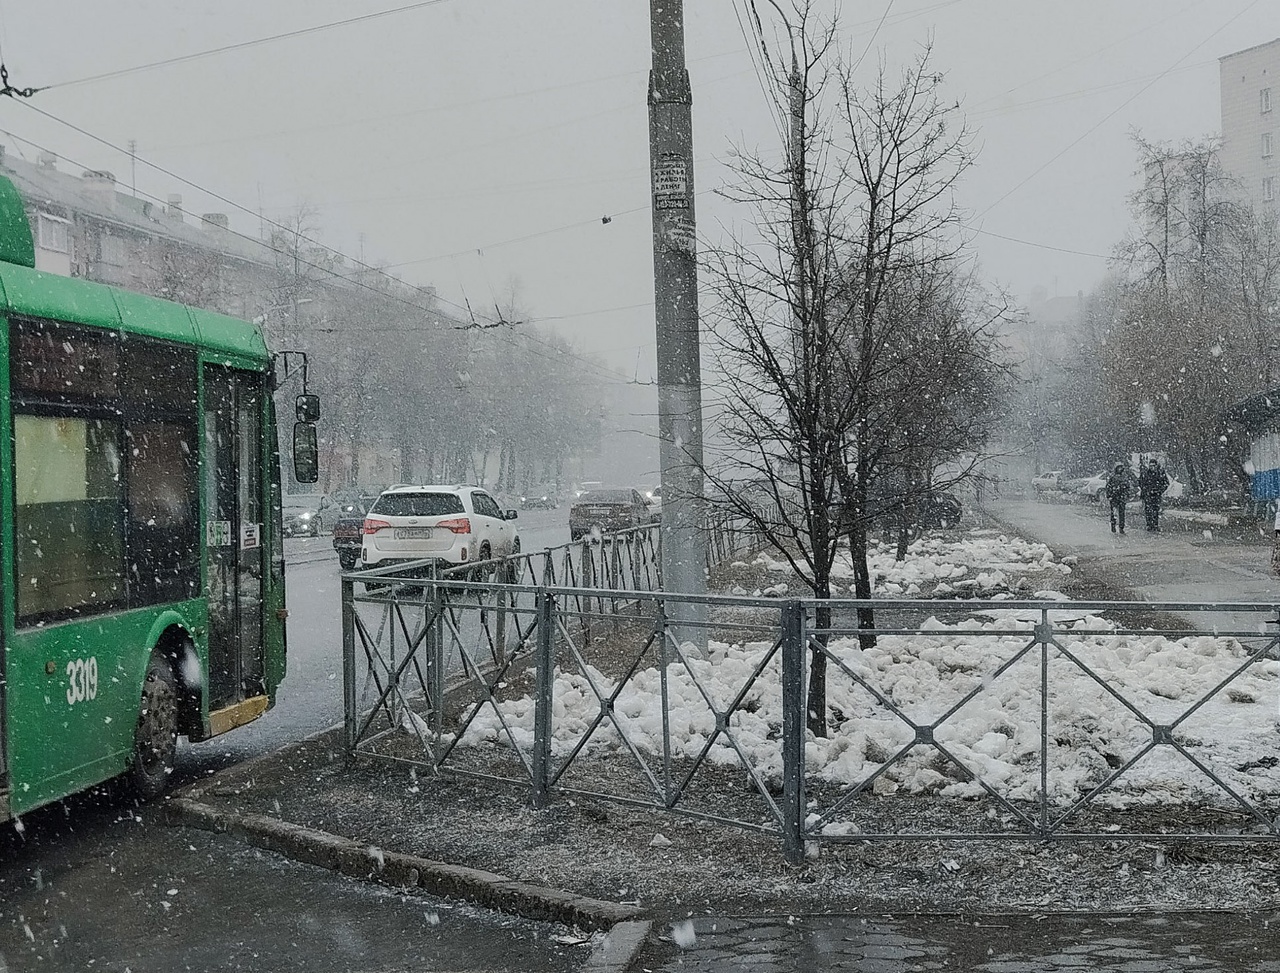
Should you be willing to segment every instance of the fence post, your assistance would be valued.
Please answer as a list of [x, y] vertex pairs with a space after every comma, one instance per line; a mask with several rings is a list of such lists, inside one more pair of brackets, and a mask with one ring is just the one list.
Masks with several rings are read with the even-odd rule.
[[659, 646], [658, 659], [660, 679], [663, 733], [663, 791], [664, 803], [669, 809], [672, 805], [672, 759], [669, 681], [668, 668], [671, 655], [668, 644], [668, 619], [665, 600], [659, 599], [656, 604], [657, 613], [656, 626], [656, 634]]
[[783, 712], [782, 745], [783, 781], [783, 851], [787, 861], [794, 865], [802, 864], [805, 854], [803, 834], [804, 819], [806, 810], [803, 761], [806, 728], [805, 711], [805, 693], [804, 612], [801, 602], [793, 599], [782, 604], [782, 704]]
[[1041, 746], [1040, 759], [1039, 817], [1039, 829], [1041, 837], [1048, 839], [1050, 833], [1047, 788], [1048, 771], [1049, 699], [1049, 649], [1053, 636], [1053, 629], [1047, 609], [1042, 609], [1040, 622], [1035, 626], [1035, 637], [1040, 647], [1040, 697]]
[[356, 679], [354, 581], [345, 574], [341, 578], [341, 611], [343, 667], [344, 733], [345, 746], [349, 755], [354, 753], [357, 742], [356, 738], [358, 725]]
[[508, 590], [506, 586], [510, 581], [506, 560], [504, 558], [499, 569], [498, 583], [495, 587], [496, 592], [495, 601], [495, 663], [500, 668], [505, 665], [507, 653], [507, 622]]
[[430, 604], [430, 621], [426, 641], [429, 677], [431, 714], [434, 725], [434, 743], [444, 740], [445, 715], [444, 696], [445, 670], [445, 657], [443, 625], [444, 591], [434, 570], [430, 575], [429, 596], [423, 600]]
[[400, 692], [397, 679], [396, 638], [397, 623], [401, 617], [399, 597], [400, 585], [392, 583], [389, 590], [389, 623], [387, 627], [388, 641], [388, 655], [389, 663], [387, 672], [388, 686], [388, 695], [387, 702], [391, 726], [396, 727], [399, 723], [399, 708], [398, 703]]
[[532, 805], [539, 810], [548, 803], [551, 760], [552, 713], [554, 678], [554, 630], [555, 598], [546, 588], [536, 591], [535, 604], [537, 631], [535, 645], [535, 692], [534, 735], [532, 759]]

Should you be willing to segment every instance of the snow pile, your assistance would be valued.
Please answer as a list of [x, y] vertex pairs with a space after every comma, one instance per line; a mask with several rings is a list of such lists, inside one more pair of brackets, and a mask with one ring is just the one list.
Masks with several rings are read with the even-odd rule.
[[[873, 581], [873, 596], [880, 597], [963, 594], [970, 597], [985, 597], [1009, 591], [1020, 586], [1010, 578], [1043, 573], [1067, 575], [1072, 568], [1056, 559], [1047, 546], [991, 530], [974, 530], [960, 537], [921, 537], [910, 543], [905, 560], [896, 560], [896, 545], [881, 542], [869, 550], [868, 565]], [[833, 564], [832, 573], [836, 595], [853, 595], [854, 566], [847, 552], [842, 552]], [[790, 565], [761, 553], [755, 562], [773, 572], [790, 572]], [[840, 584], [848, 586], [842, 592]], [[769, 594], [767, 590], [755, 594]]]
[[[1280, 762], [1275, 758], [1280, 662], [1263, 658], [1246, 667], [1249, 651], [1235, 640], [1204, 635], [1178, 639], [1118, 631], [1106, 620], [1073, 608], [1054, 592], [1038, 592], [1062, 603], [1051, 614], [1059, 644], [1048, 652], [1048, 791], [1054, 803], [1073, 802], [1141, 754], [1107, 795], [1111, 804], [1191, 803], [1225, 793], [1174, 747], [1164, 742], [1143, 754], [1155, 739], [1170, 738], [1250, 800], [1280, 794]], [[1032, 635], [1039, 612], [1009, 608], [949, 623], [930, 617], [913, 636], [880, 636], [877, 645], [863, 649], [855, 638], [832, 638], [827, 676], [829, 737], [806, 736], [806, 771], [811, 779], [845, 787], [865, 782], [904, 748], [911, 749], [873, 782], [874, 792], [966, 798], [982, 796], [982, 782], [1009, 799], [1034, 800], [1041, 788], [1041, 652]], [[675, 660], [666, 669], [667, 720], [674, 757], [697, 758], [715, 734], [717, 719], [741, 695], [742, 701], [707, 753], [713, 763], [736, 766], [744, 759], [767, 781], [781, 778], [781, 654], [769, 643], [712, 643], [705, 659]], [[653, 667], [636, 672], [617, 696], [612, 713], [591, 730], [617, 683], [590, 666], [585, 672], [557, 670], [553, 698], [553, 753], [564, 757], [590, 732], [586, 752], [626, 752], [625, 739], [643, 754], [663, 753], [663, 671]], [[917, 584], [926, 577], [1066, 570], [1045, 547], [979, 532], [964, 545], [919, 541], [890, 584]], [[532, 745], [534, 702], [527, 697], [499, 703], [510, 737], [491, 703], [481, 703], [462, 742]], [[916, 727], [933, 727], [933, 737], [963, 768], [917, 736]]]
[[[875, 782], [875, 791], [976, 798], [984, 792], [970, 772], [1009, 799], [1035, 799], [1040, 787], [1040, 652], [1033, 649], [997, 676], [996, 671], [1030, 643], [1031, 620], [974, 618], [957, 626], [931, 620], [928, 632], [911, 637], [883, 636], [865, 652], [853, 638], [832, 642], [828, 677], [828, 704], [833, 726], [828, 738], [806, 737], [806, 768], [811, 777], [841, 785], [859, 784], [917, 736], [912, 725], [934, 725], [971, 692], [976, 693], [935, 728], [936, 739], [967, 768], [967, 774], [929, 744], [919, 744]], [[1160, 636], [1071, 635], [1070, 628], [1105, 628], [1103, 620], [1086, 616], [1069, 624], [1061, 644], [1094, 673], [1052, 651], [1049, 667], [1049, 792], [1054, 801], [1071, 801], [1094, 787], [1153, 740], [1153, 731], [1099, 683], [1099, 679], [1156, 725], [1171, 725], [1245, 662], [1245, 650], [1235, 641], [1203, 636], [1173, 641]], [[716, 719], [703, 694], [722, 712], [747, 687], [744, 702], [728, 721], [733, 740], [721, 733], [708, 752], [711, 762], [738, 765], [738, 749], [765, 779], [780, 779], [782, 709], [778, 655], [753, 682], [750, 678], [771, 645], [711, 643], [707, 659], [672, 662], [667, 668], [670, 731], [674, 757], [696, 758], [716, 729]], [[1174, 739], [1246, 797], [1280, 793], [1280, 768], [1273, 758], [1280, 662], [1265, 659], [1250, 666], [1173, 731]], [[588, 739], [587, 752], [624, 751], [618, 728], [641, 753], [662, 753], [662, 673], [651, 667], [637, 672], [616, 698], [613, 723], [606, 717]], [[1122, 776], [1116, 798], [1141, 796], [1141, 803], [1195, 801], [1217, 788], [1172, 747], [1160, 745]], [[563, 757], [576, 746], [617, 684], [594, 668], [585, 673], [557, 671], [553, 709], [553, 753]], [[525, 750], [533, 745], [533, 700], [528, 697], [500, 704], [516, 744]], [[493, 708], [485, 704], [468, 729], [464, 743], [507, 740]], [[903, 716], [879, 704], [866, 685], [885, 696]], [[952, 634], [956, 628], [982, 628], [989, 636]]]

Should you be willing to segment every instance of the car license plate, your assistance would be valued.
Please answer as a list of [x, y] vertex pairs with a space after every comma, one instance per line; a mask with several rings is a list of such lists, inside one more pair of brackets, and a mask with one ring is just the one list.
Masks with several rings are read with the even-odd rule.
[[426, 527], [413, 527], [409, 528], [396, 528], [393, 535], [394, 539], [398, 540], [417, 539], [426, 539], [432, 537], [432, 528]]

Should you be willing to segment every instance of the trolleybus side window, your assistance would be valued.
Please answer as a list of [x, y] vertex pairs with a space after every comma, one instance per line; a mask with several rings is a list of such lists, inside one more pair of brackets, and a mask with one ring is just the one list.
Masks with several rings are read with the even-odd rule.
[[15, 482], [15, 526], [16, 608], [20, 620], [107, 609], [124, 602], [125, 590], [119, 431], [115, 423], [72, 417], [14, 415]]
[[16, 607], [19, 624], [195, 597], [200, 589], [196, 470], [195, 356], [193, 350], [156, 340], [25, 318], [14, 323], [12, 337], [15, 474]]

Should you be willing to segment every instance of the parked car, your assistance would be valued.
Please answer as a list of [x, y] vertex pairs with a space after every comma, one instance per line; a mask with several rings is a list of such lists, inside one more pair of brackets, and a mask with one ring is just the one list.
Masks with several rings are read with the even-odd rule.
[[[1109, 474], [1105, 471], [1087, 478], [1083, 481], [1076, 491], [1087, 496], [1092, 500], [1101, 502], [1106, 500], [1106, 484]], [[1165, 501], [1184, 499], [1187, 491], [1184, 484], [1169, 473], [1169, 485], [1162, 497]], [[1137, 474], [1130, 470], [1131, 478], [1131, 485], [1130, 494], [1131, 500], [1140, 500], [1140, 495]]]
[[892, 530], [902, 527], [904, 517], [911, 517], [907, 524], [908, 528], [941, 529], [951, 529], [958, 525], [964, 510], [957, 497], [952, 493], [940, 491], [930, 491], [910, 498], [892, 497], [871, 498], [872, 510], [872, 522], [883, 529]]
[[285, 537], [307, 536], [312, 537], [320, 536], [321, 530], [321, 509], [328, 499], [321, 494], [289, 494], [282, 499], [282, 517], [283, 533]]
[[1076, 489], [1078, 493], [1083, 494], [1095, 502], [1105, 499], [1106, 486], [1109, 474], [1106, 470], [1084, 479]]
[[1031, 481], [1033, 488], [1037, 491], [1043, 491], [1058, 490], [1063, 476], [1063, 471], [1059, 470], [1055, 470], [1045, 472], [1033, 477]]
[[649, 506], [650, 516], [651, 522], [657, 523], [661, 521], [662, 503], [662, 489], [660, 485], [645, 492], [644, 496]]
[[569, 524], [571, 540], [576, 540], [592, 532], [610, 533], [651, 523], [651, 514], [649, 506], [642, 494], [633, 488], [617, 489], [595, 489], [581, 493], [570, 507]]
[[926, 528], [951, 529], [958, 525], [963, 512], [962, 505], [953, 493], [937, 492], [927, 496], [917, 504], [917, 525]]
[[369, 568], [429, 558], [455, 565], [512, 555], [520, 552], [520, 541], [516, 524], [518, 513], [515, 509], [503, 510], [488, 492], [479, 487], [462, 485], [397, 485], [386, 490], [376, 499], [363, 521], [361, 560], [363, 567]]

